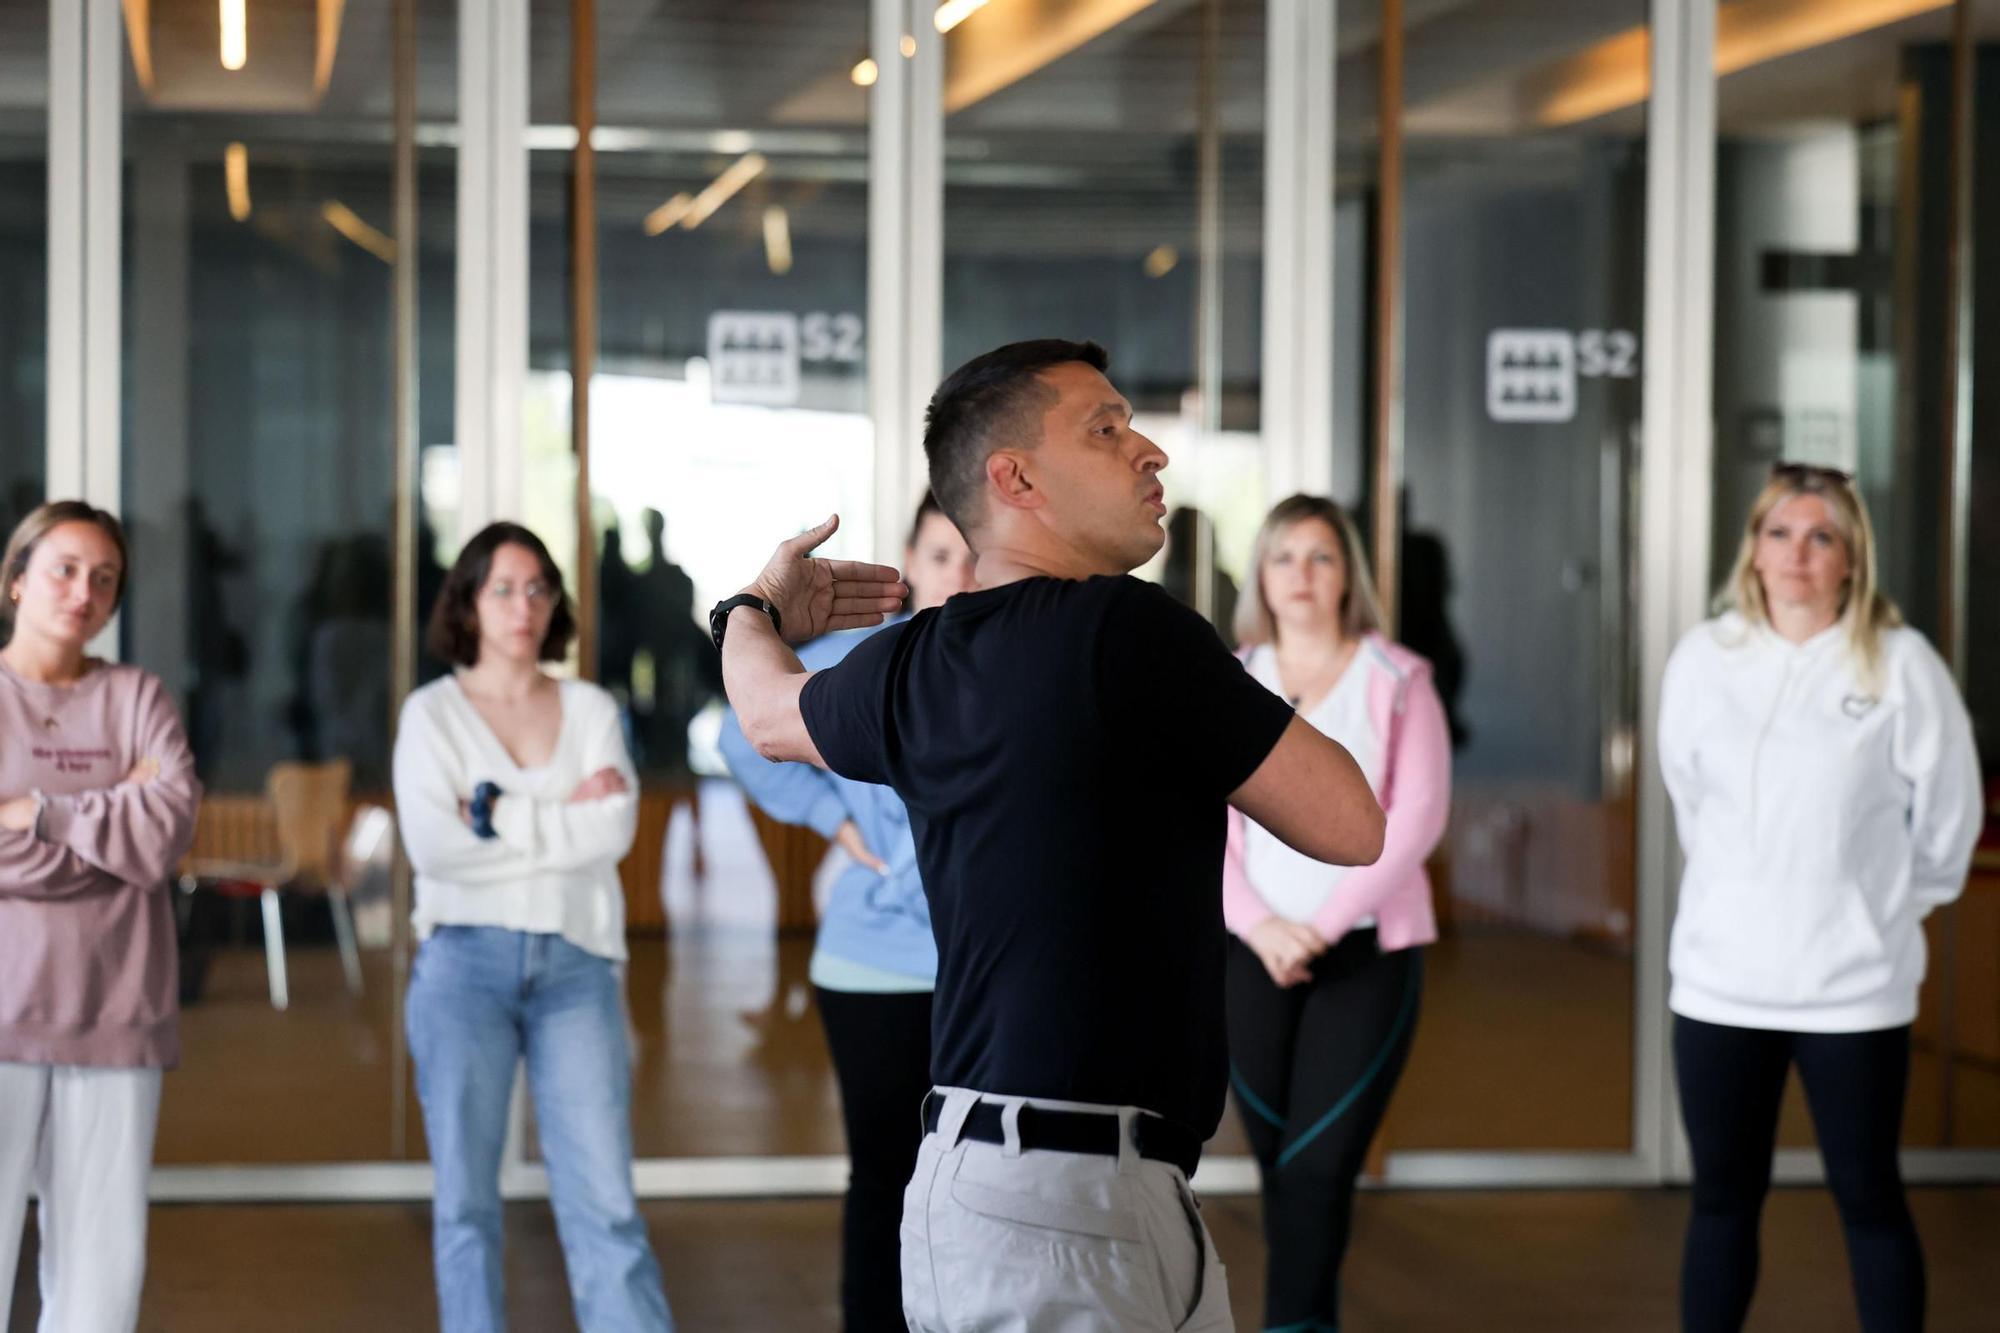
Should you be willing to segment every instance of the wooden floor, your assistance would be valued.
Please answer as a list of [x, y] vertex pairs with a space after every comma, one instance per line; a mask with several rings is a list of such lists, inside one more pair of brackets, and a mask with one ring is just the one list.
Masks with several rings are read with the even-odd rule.
[[[705, 790], [703, 832], [709, 875], [698, 883], [687, 872], [688, 826], [680, 821], [671, 836], [667, 894], [676, 929], [670, 938], [632, 940], [628, 990], [635, 1056], [634, 1145], [640, 1157], [841, 1153], [843, 1149], [835, 1086], [806, 976], [810, 937], [774, 935], [774, 891], [736, 789], [720, 783]], [[1392, 1139], [1396, 1147], [1621, 1149], [1627, 1145], [1630, 1120], [1632, 962], [1585, 946], [1519, 934], [1462, 935], [1432, 950], [1417, 1042], [1393, 1112]], [[423, 1157], [421, 1119], [406, 1089], [398, 1108], [393, 973], [386, 952], [367, 952], [363, 995], [347, 994], [330, 946], [295, 943], [289, 951], [292, 1004], [279, 1013], [266, 1000], [262, 951], [253, 945], [219, 951], [202, 999], [183, 1014], [183, 1065], [168, 1082], [156, 1156], [161, 1165], [409, 1160]], [[1245, 1152], [1233, 1112], [1212, 1152]]]
[[[1574, 1193], [1395, 1193], [1364, 1196], [1348, 1270], [1348, 1330], [1479, 1330], [1483, 1333], [1643, 1333], [1675, 1329], [1678, 1248], [1687, 1203], [1678, 1191]], [[421, 1205], [320, 1205], [316, 1206], [164, 1206], [154, 1209], [143, 1329], [175, 1333], [280, 1330], [289, 1333], [399, 1332], [434, 1328], [426, 1208]], [[837, 1204], [809, 1201], [648, 1203], [645, 1209], [682, 1333], [808, 1333], [836, 1329]], [[1834, 1207], [1821, 1190], [1783, 1190], [1773, 1196], [1765, 1221], [1764, 1279], [1749, 1328], [1762, 1333], [1841, 1333], [1855, 1328]], [[1995, 1329], [1992, 1268], [2000, 1249], [2000, 1189], [1917, 1190], [1912, 1199], [1929, 1257], [1932, 1333]], [[546, 1207], [520, 1203], [509, 1207], [507, 1275], [512, 1328], [540, 1333], [572, 1328], [558, 1242]], [[1220, 1199], [1205, 1207], [1229, 1272], [1238, 1328], [1257, 1330], [1262, 1258], [1254, 1199]], [[7, 1333], [31, 1333], [34, 1313], [32, 1267], [25, 1265]]]

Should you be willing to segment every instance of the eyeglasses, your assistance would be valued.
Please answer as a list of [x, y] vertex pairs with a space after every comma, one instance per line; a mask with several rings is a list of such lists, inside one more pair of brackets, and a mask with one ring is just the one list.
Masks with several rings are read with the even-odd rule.
[[480, 591], [481, 598], [498, 602], [508, 602], [518, 595], [524, 597], [531, 605], [544, 606], [555, 600], [556, 590], [553, 585], [534, 580], [518, 587], [502, 581], [490, 583]]
[[1813, 485], [1849, 487], [1854, 482], [1853, 474], [1839, 469], [1818, 465], [1786, 461], [1773, 463], [1770, 478], [1809, 486]]

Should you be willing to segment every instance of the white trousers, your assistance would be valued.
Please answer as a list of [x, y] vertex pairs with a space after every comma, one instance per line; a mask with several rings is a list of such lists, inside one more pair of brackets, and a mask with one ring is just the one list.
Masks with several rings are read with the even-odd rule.
[[[990, 1095], [946, 1089], [937, 1130], [926, 1135], [905, 1198], [901, 1243], [904, 1310], [912, 1333], [1233, 1333], [1225, 1274], [1185, 1176], [1177, 1167], [1139, 1157], [1130, 1128], [1136, 1110]], [[979, 1100], [1116, 1114], [1123, 1123], [1121, 1156], [1043, 1151], [957, 1139], [967, 1114]]]
[[136, 1327], [145, 1266], [148, 1182], [163, 1078], [158, 1069], [109, 1069], [0, 1063], [0, 1328], [7, 1327], [29, 1193], [39, 1196], [41, 1333], [128, 1333]]

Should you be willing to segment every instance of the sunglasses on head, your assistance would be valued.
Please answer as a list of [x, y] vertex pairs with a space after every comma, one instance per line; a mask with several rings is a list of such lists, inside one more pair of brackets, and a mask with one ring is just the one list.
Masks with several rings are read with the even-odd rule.
[[1771, 471], [1771, 479], [1781, 479], [1797, 483], [1846, 486], [1852, 486], [1853, 474], [1836, 468], [1797, 462], [1781, 461], [1773, 464]]

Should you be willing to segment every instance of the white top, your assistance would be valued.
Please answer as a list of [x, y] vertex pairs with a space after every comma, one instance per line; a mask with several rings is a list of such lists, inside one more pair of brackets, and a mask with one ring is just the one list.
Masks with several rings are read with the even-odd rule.
[[1878, 689], [1863, 686], [1839, 625], [1797, 646], [1733, 613], [1695, 628], [1676, 646], [1663, 678], [1659, 749], [1686, 863], [1670, 945], [1671, 1007], [1677, 1014], [1717, 1024], [1794, 1031], [1852, 1033], [1911, 1023], [1927, 961], [1921, 918], [1960, 894], [1983, 819], [1981, 777], [1967, 711], [1943, 662], [1919, 632], [1904, 628], [1884, 633]]
[[[452, 676], [414, 691], [403, 708], [395, 746], [392, 776], [403, 838], [415, 872], [415, 926], [420, 939], [441, 925], [495, 926], [531, 933], [557, 934], [590, 953], [617, 960], [625, 959], [623, 896], [617, 866], [632, 846], [637, 822], [638, 784], [615, 703], [609, 693], [587, 682], [560, 682], [562, 718], [557, 746], [548, 762], [527, 770], [516, 765]], [[488, 779], [504, 792], [494, 805], [494, 840], [479, 839], [460, 816], [458, 804]], [[580, 804], [565, 799], [583, 779], [607, 766], [624, 773], [628, 791]]]
[[[1291, 848], [1255, 821], [1245, 821], [1244, 867], [1248, 880], [1274, 914], [1291, 922], [1310, 924], [1352, 867], [1326, 864]], [[1357, 650], [1328, 694], [1301, 718], [1348, 749], [1362, 769], [1372, 789], [1379, 793], [1385, 758], [1383, 738], [1379, 736], [1369, 710], [1368, 671], [1361, 660], [1365, 645]], [[1245, 666], [1254, 679], [1280, 697], [1286, 697], [1273, 646], [1262, 644], [1251, 651]], [[1354, 929], [1373, 928], [1376, 918], [1369, 916], [1356, 920]]]

